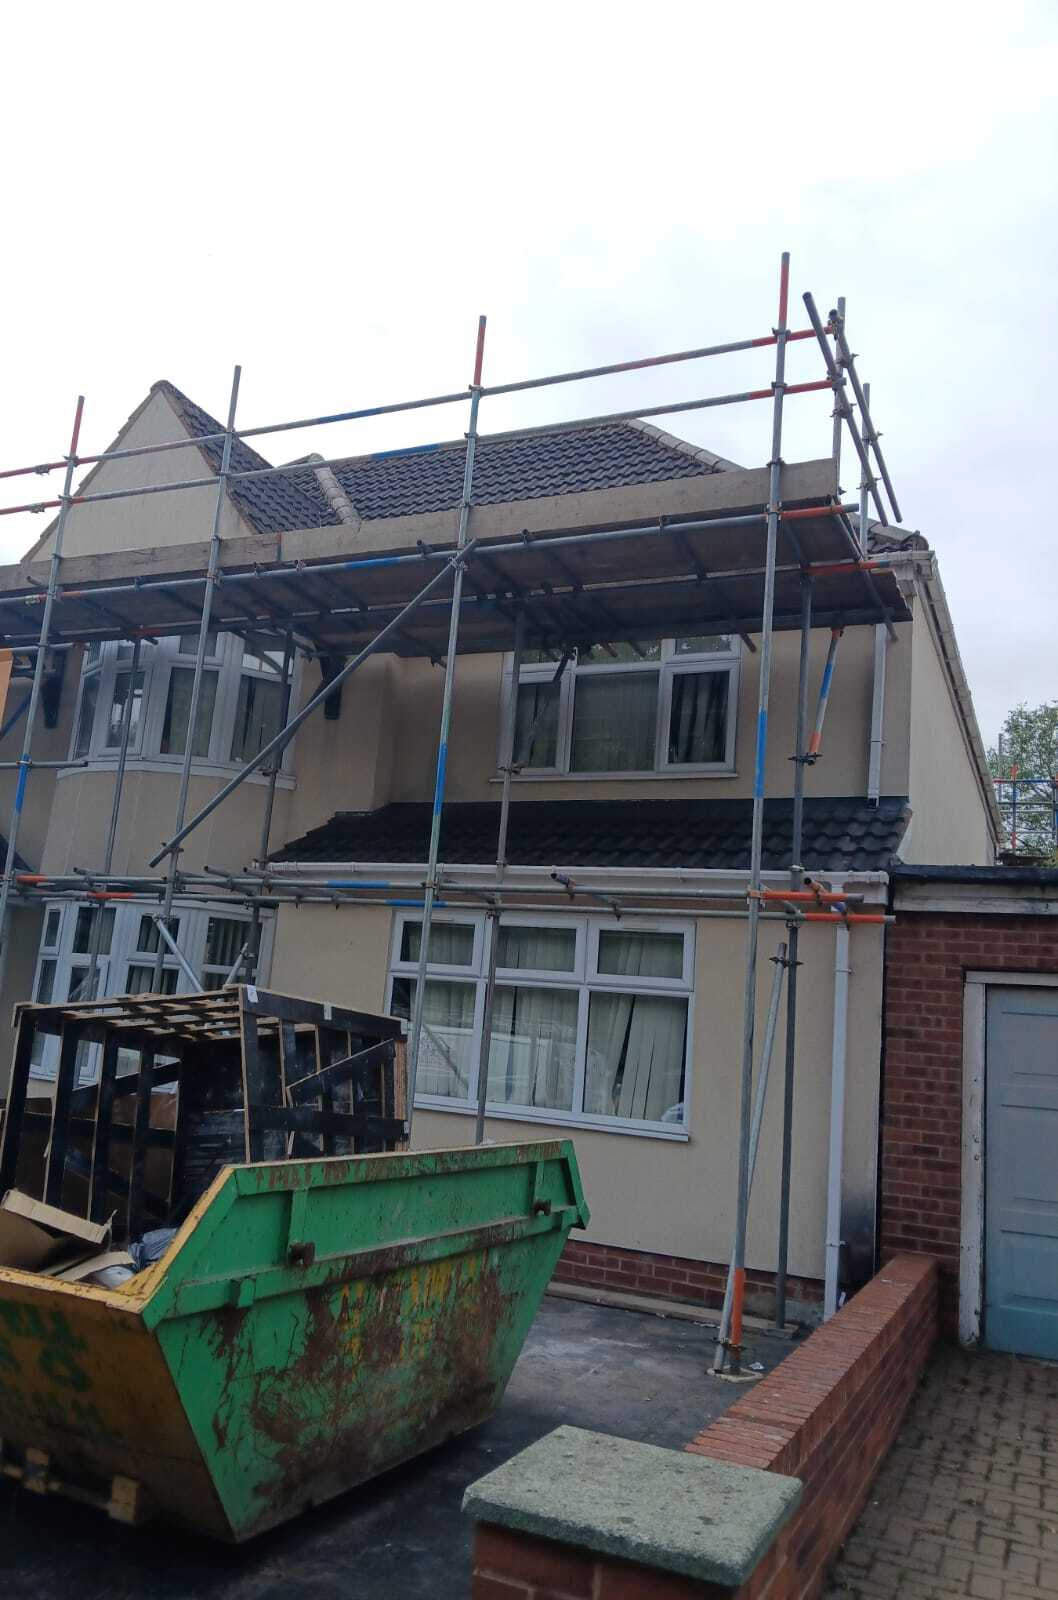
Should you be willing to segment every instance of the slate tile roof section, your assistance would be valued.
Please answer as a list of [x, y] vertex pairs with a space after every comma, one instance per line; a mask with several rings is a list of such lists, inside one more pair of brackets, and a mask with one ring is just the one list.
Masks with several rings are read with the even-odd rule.
[[[730, 464], [640, 423], [618, 423], [565, 429], [547, 434], [481, 441], [476, 458], [473, 503], [478, 505], [624, 487], [708, 475]], [[461, 497], [466, 444], [459, 440], [422, 450], [350, 459], [332, 469], [362, 520], [419, 515], [456, 508]], [[230, 495], [254, 528], [263, 534], [334, 524], [338, 521], [311, 468], [295, 465], [282, 474], [232, 482]], [[222, 425], [169, 382], [154, 385], [165, 392], [193, 438], [224, 431]], [[233, 471], [247, 471], [270, 465], [262, 455], [240, 440], [233, 445]], [[215, 472], [220, 470], [222, 443], [201, 446]]]
[[[748, 870], [752, 801], [707, 799], [671, 801], [558, 801], [516, 802], [511, 806], [509, 861], [514, 865]], [[803, 866], [813, 870], [885, 871], [895, 859], [911, 813], [905, 797], [884, 797], [876, 807], [857, 797], [818, 798], [805, 801]], [[339, 812], [327, 823], [277, 850], [271, 859], [283, 862], [361, 862], [418, 863], [426, 860], [431, 810], [429, 804], [395, 803], [370, 812]], [[494, 861], [499, 805], [492, 802], [448, 804], [442, 822], [441, 861], [467, 864]], [[766, 801], [762, 865], [767, 871], [788, 868], [791, 860], [792, 802], [784, 800]]]

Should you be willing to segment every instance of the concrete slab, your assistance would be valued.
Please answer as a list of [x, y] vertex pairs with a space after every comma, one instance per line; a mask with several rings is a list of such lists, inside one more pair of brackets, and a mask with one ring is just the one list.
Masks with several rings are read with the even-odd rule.
[[796, 1479], [563, 1425], [467, 1489], [462, 1510], [471, 1518], [729, 1588], [737, 1588], [748, 1578], [799, 1501], [803, 1485]]

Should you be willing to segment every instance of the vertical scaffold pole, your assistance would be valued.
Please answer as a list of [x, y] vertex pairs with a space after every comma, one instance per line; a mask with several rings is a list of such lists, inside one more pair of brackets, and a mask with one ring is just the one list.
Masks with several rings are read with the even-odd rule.
[[758, 709], [751, 840], [739, 1122], [738, 1174], [734, 1244], [731, 1259], [732, 1294], [730, 1324], [721, 1323], [712, 1371], [720, 1373], [729, 1356], [733, 1373], [739, 1371], [745, 1276], [745, 1254], [748, 1217], [754, 1045], [761, 890], [765, 776], [772, 655], [775, 578], [778, 532], [781, 511], [783, 402], [785, 389], [785, 363], [788, 327], [789, 252], [782, 253], [778, 320], [776, 328], [776, 356], [767, 515], [767, 530], [760, 654]]
[[[105, 879], [111, 874], [131, 735], [132, 717], [141, 652], [141, 640], [135, 639], [128, 679], [128, 688], [122, 712], [121, 736], [102, 872]], [[96, 983], [104, 922], [105, 903], [100, 903], [95, 910], [92, 922], [89, 952], [89, 963], [81, 995], [85, 999], [94, 999], [96, 994]]]
[[[177, 802], [174, 834], [179, 833], [185, 820], [203, 678], [204, 662], [220, 562], [220, 528], [230, 467], [236, 411], [242, 368], [237, 365], [234, 369], [220, 469], [218, 476], [200, 624]], [[180, 846], [174, 845], [169, 852], [169, 866], [160, 924], [171, 933], [171, 918]], [[155, 990], [160, 990], [166, 950], [165, 941], [159, 936], [155, 962], [153, 982]]]
[[65, 532], [70, 508], [73, 503], [72, 489], [85, 397], [77, 398], [69, 451], [66, 458], [64, 483], [54, 537], [32, 683], [28, 702], [14, 798], [8, 829], [4, 868], [0, 888], [0, 990], [3, 986], [9, 944], [8, 929], [10, 899], [17, 856], [17, 847], [26, 789], [30, 771], [33, 735], [45, 668], [52, 617], [59, 581]]
[[[259, 858], [263, 868], [268, 856], [277, 781], [284, 754], [280, 751], [276, 753], [267, 770], [268, 780], [259, 847]], [[288, 631], [285, 640], [282, 670], [282, 686], [277, 731], [285, 729], [289, 721], [292, 698], [292, 686], [295, 652], [292, 633]], [[248, 970], [256, 980], [260, 980], [260, 960], [262, 929], [260, 899], [255, 898], [252, 910], [250, 939], [244, 950], [248, 963]], [[241, 956], [228, 980], [232, 982], [241, 962]]]
[[[465, 563], [460, 562], [455, 566], [439, 730], [439, 739], [420, 938], [420, 949], [409, 1039], [408, 1060], [407, 1126], [410, 1135], [414, 1114], [414, 1101], [424, 1016], [426, 979], [439, 854], [440, 831], [446, 784], [448, 748], [452, 711]], [[478, 326], [473, 379], [470, 390], [470, 404], [463, 486], [458, 519], [456, 549], [461, 552], [467, 545], [477, 441], [486, 318], [481, 315]]]
[[[524, 613], [520, 608], [516, 616], [511, 682], [502, 741], [502, 788], [497, 843], [496, 868], [497, 886], [502, 887], [506, 864], [511, 784], [512, 780], [517, 722], [517, 708], [524, 641]], [[500, 912], [497, 906], [486, 913], [486, 935], [488, 939], [488, 962], [478, 1063], [478, 1085], [475, 1145], [483, 1144], [485, 1123], [498, 950]]]
[[[787, 981], [786, 1028], [779, 1216], [775, 1303], [775, 1322], [780, 1329], [785, 1325], [792, 1167], [792, 1135], [796, 1057], [796, 1035], [799, 950], [799, 928], [797, 920], [793, 918], [788, 929], [789, 950]], [[801, 581], [801, 617], [798, 692], [796, 716], [791, 864], [790, 875], [791, 889], [797, 891], [803, 887], [803, 826], [808, 708], [808, 675], [813, 591], [811, 579], [804, 575]]]

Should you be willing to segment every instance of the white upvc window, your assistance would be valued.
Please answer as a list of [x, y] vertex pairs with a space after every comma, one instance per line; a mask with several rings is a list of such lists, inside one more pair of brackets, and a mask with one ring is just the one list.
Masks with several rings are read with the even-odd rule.
[[[154, 978], [159, 935], [154, 916], [158, 910], [157, 902], [133, 901], [106, 906], [69, 902], [47, 903], [33, 986], [33, 1000], [45, 1005], [117, 995], [157, 991]], [[251, 931], [250, 914], [223, 906], [186, 906], [175, 903], [172, 925], [173, 936], [205, 990], [222, 987]], [[160, 991], [168, 994], [197, 992], [174, 955], [165, 946]], [[50, 1078], [55, 1076], [58, 1059], [58, 1038], [37, 1036], [32, 1067], [33, 1076]], [[98, 1066], [98, 1047], [85, 1044], [79, 1050], [79, 1081], [89, 1081]], [[96, 980], [90, 993], [87, 986], [93, 928], [101, 918]], [[272, 921], [267, 913], [262, 922], [262, 969], [266, 968]]]
[[[565, 666], [528, 651], [520, 668], [513, 759], [522, 776], [632, 777], [656, 774], [683, 775], [730, 774], [734, 769], [740, 644], [735, 636], [719, 635], [594, 646], [581, 651]], [[503, 704], [508, 715], [513, 687], [511, 657], [505, 662]]]
[[[687, 920], [510, 912], [499, 923], [487, 1104], [489, 1115], [588, 1126], [616, 1131], [683, 1135], [687, 1128], [691, 1053], [694, 945], [694, 924]], [[465, 1111], [478, 1105], [477, 1071], [484, 1010], [490, 924], [483, 914], [467, 912], [436, 917], [432, 926], [416, 1104]], [[414, 911], [397, 916], [386, 1004], [390, 1014], [410, 1018], [415, 997], [421, 918]]]
[[[181, 762], [186, 748], [198, 637], [198, 629], [142, 643], [139, 668], [133, 680], [131, 643], [92, 643], [85, 652], [71, 754], [72, 759], [103, 760], [116, 757], [120, 746], [126, 698], [133, 695], [129, 749], [132, 756], [164, 762]], [[195, 760], [213, 765], [238, 766], [253, 758], [281, 727], [284, 691], [282, 646], [263, 641], [251, 645], [235, 635], [209, 631], [192, 749]]]

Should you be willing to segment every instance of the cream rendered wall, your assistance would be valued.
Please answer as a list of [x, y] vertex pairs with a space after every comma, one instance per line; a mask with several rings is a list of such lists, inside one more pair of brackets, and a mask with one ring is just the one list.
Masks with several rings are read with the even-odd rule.
[[910, 707], [910, 796], [914, 818], [900, 855], [909, 863], [950, 864], [989, 864], [994, 860], [989, 814], [980, 791], [977, 773], [953, 705], [952, 694], [929, 622], [926, 607], [917, 599], [912, 660]]
[[[55, 769], [39, 768], [28, 778], [19, 830], [18, 852], [34, 871], [38, 869], [44, 853], [57, 777]], [[67, 759], [79, 684], [82, 651], [76, 646], [68, 652], [60, 699], [57, 726], [52, 729], [45, 728], [42, 709], [38, 708], [32, 746], [33, 758], [40, 761]], [[6, 839], [18, 775], [9, 769], [0, 771], [0, 832]], [[0, 761], [16, 761], [20, 757], [25, 728], [24, 715], [0, 743]], [[4, 718], [11, 714], [29, 692], [29, 682], [19, 681], [10, 685]]]
[[[77, 506], [70, 511], [64, 537], [64, 555], [73, 556], [175, 545], [210, 539], [217, 490], [212, 486]], [[209, 477], [211, 471], [197, 445], [182, 449], [119, 461], [105, 462], [79, 486], [83, 492], [90, 493]], [[187, 433], [166, 395], [156, 389], [120, 435], [119, 446], [124, 449], [171, 441]], [[223, 538], [252, 532], [229, 501], [225, 501], [219, 530]], [[51, 553], [52, 541], [50, 536], [33, 558], [46, 559]]]
[[[737, 1131], [746, 923], [736, 919], [703, 919], [697, 922], [693, 1078], [690, 1099], [690, 1139], [683, 1141], [565, 1128], [490, 1117], [488, 1137], [505, 1142], [569, 1136], [574, 1139], [593, 1221], [585, 1237], [608, 1244], [722, 1262], [730, 1248], [737, 1166]], [[802, 932], [790, 1263], [794, 1274], [822, 1276], [832, 1025], [834, 934], [832, 927], [810, 927]], [[312, 907], [280, 909], [270, 979], [273, 988], [372, 1010], [383, 1009], [393, 917], [387, 908]], [[872, 1232], [876, 1181], [877, 1117], [881, 1027], [882, 929], [862, 926], [852, 930], [844, 1236], [859, 1245]], [[774, 1270], [777, 1233], [783, 1026], [782, 1016], [751, 1210], [747, 1264], [763, 1270]], [[473, 1141], [473, 1119], [466, 1114], [419, 1110], [414, 1122], [416, 1148], [452, 1147]], [[769, 959], [784, 934], [778, 924], [762, 924], [758, 1042], [762, 1035], [772, 971]]]
[[0, 1009], [0, 1100], [6, 1095], [10, 1074], [14, 1042], [12, 1023], [14, 1003], [31, 995], [34, 974], [43, 921], [43, 910], [35, 906], [15, 910], [11, 913], [8, 954], [5, 972], [5, 999], [9, 1002]]
[[[865, 794], [873, 671], [873, 628], [848, 629], [840, 643], [824, 738], [823, 758], [807, 772], [807, 795]], [[744, 650], [741, 663], [734, 775], [640, 780], [516, 779], [517, 800], [665, 798], [689, 797], [744, 798], [751, 796], [760, 655]], [[501, 711], [501, 657], [473, 655], [459, 660], [448, 770], [448, 797], [453, 800], [496, 800], [495, 776]], [[396, 715], [401, 738], [393, 751], [392, 800], [425, 800], [431, 796], [443, 675], [427, 662], [403, 661]], [[766, 782], [769, 796], [791, 794], [799, 642], [795, 633], [781, 633], [776, 639]], [[882, 794], [906, 794], [908, 777], [907, 722], [910, 675], [910, 625], [900, 625], [899, 642], [891, 646], [886, 701], [882, 778]], [[829, 635], [825, 629], [814, 631], [810, 659], [810, 717], [814, 711]]]

